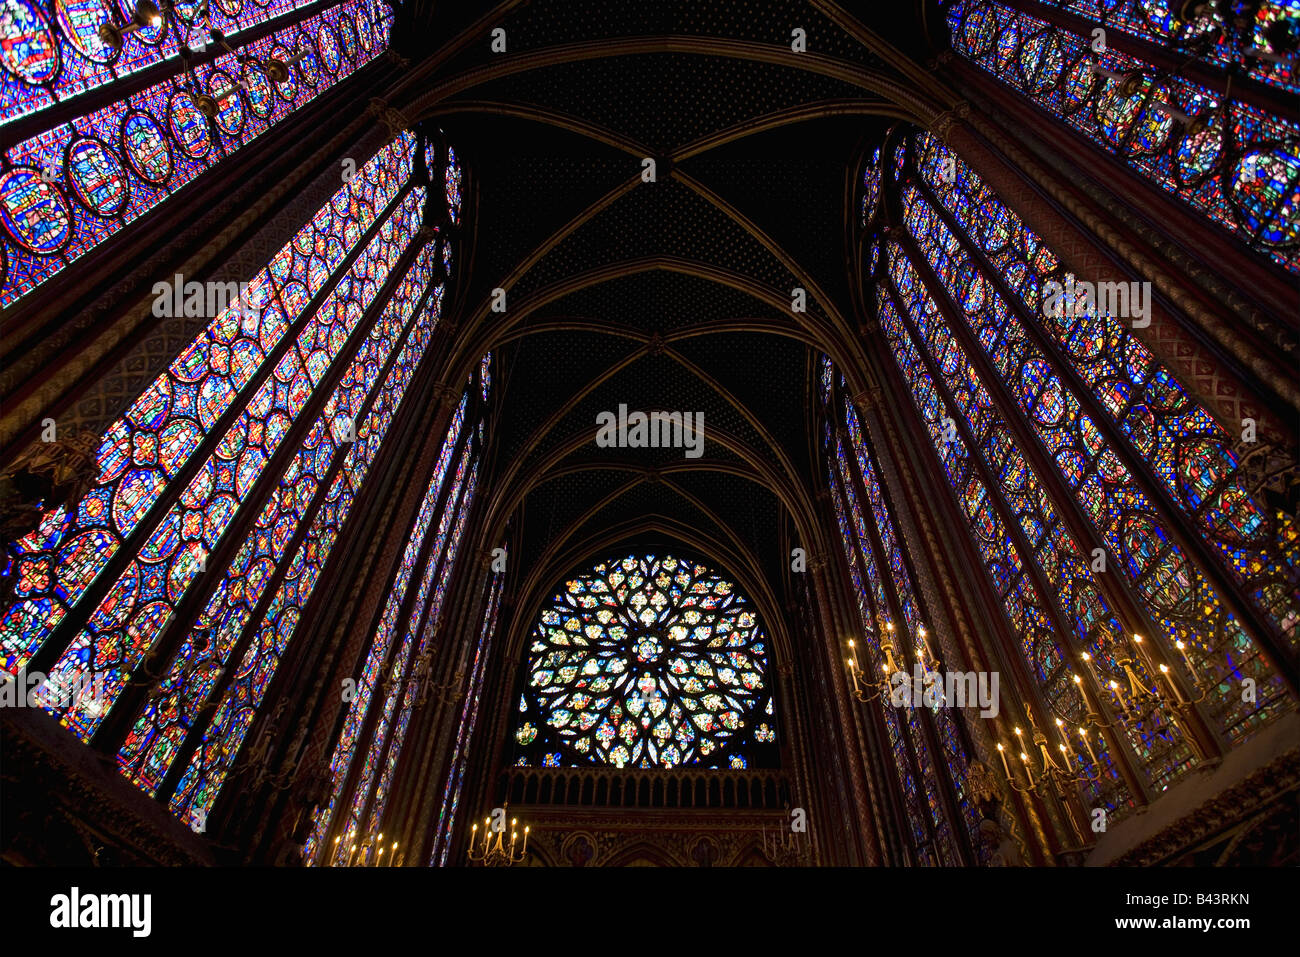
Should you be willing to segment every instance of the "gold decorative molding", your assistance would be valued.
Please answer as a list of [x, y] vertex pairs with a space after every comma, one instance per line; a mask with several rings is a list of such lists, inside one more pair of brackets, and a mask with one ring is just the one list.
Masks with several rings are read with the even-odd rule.
[[1170, 858], [1230, 829], [1289, 793], [1300, 791], [1300, 748], [1292, 749], [1161, 830], [1158, 834], [1110, 862], [1110, 866], [1154, 866], [1167, 862]]
[[384, 128], [387, 141], [395, 140], [400, 134], [412, 127], [412, 122], [403, 112], [392, 106], [384, 99], [376, 97], [370, 99], [366, 109], [365, 115], [378, 121]]

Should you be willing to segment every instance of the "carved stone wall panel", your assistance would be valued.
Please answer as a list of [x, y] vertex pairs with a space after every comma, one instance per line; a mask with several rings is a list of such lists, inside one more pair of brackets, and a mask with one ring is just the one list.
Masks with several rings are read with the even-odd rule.
[[530, 825], [529, 856], [525, 862], [528, 866], [591, 867], [651, 866], [690, 867], [778, 866], [783, 855], [764, 850], [764, 826], [770, 846], [783, 819], [710, 816], [689, 820], [687, 816], [647, 812], [595, 814], [572, 811], [562, 819], [536, 816], [533, 808], [511, 808], [511, 815]]

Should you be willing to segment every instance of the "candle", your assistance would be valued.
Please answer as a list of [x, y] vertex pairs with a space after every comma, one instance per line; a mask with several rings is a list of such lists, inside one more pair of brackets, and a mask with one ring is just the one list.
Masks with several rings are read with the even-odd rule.
[[524, 840], [522, 848], [520, 853], [526, 853], [529, 832], [530, 828], [526, 826], [524, 833]]
[[395, 860], [397, 856], [397, 852], [398, 842], [394, 841], [392, 844], [389, 867], [395, 866]]
[[1165, 664], [1160, 664], [1159, 669], [1167, 684], [1170, 690], [1179, 704], [1184, 704], [1186, 700], [1174, 680], [1169, 668]]
[[856, 653], [855, 642], [851, 639], [848, 643], [851, 651], [852, 661], [852, 666], [856, 671], [858, 668], [858, 661]]
[[1141, 636], [1135, 633], [1132, 637], [1132, 641], [1138, 657], [1147, 668], [1150, 669], [1151, 663], [1147, 655], [1143, 640]]
[[1096, 764], [1096, 757], [1091, 747], [1085, 728], [1081, 727], [1080, 726], [1079, 731], [1080, 736], [1092, 762]]
[[1004, 771], [1009, 781], [1012, 780], [1003, 745], [1000, 742], [997, 746], [997, 750], [1004, 766]]
[[1032, 772], [1032, 766], [1026, 753], [1021, 752], [1020, 756], [1025, 768], [1028, 780], [1031, 787], [1036, 787]]
[[1108, 687], [1116, 703], [1123, 712], [1124, 709], [1124, 704], [1118, 693], [1119, 686], [1117, 682], [1113, 680], [1108, 682]]
[[1062, 750], [1068, 750], [1073, 757], [1073, 750], [1070, 748], [1068, 740], [1068, 730], [1065, 728], [1064, 723], [1061, 718], [1056, 718], [1055, 722], [1062, 737], [1063, 742], [1062, 746]]
[[1174, 645], [1179, 652], [1186, 667], [1194, 680], [1199, 683], [1199, 678], [1186, 652], [1186, 644], [1181, 640], [1177, 640]]

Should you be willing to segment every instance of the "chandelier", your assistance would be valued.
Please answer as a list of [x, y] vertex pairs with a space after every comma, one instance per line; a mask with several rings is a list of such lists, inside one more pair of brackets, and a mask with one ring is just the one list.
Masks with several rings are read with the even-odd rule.
[[359, 841], [355, 841], [356, 833], [354, 828], [347, 836], [347, 853], [345, 858], [340, 860], [339, 850], [342, 837], [337, 835], [334, 840], [334, 852], [330, 857], [330, 866], [359, 867], [401, 867], [404, 862], [404, 850], [399, 854], [397, 841], [393, 841], [390, 846], [385, 846], [382, 832], [372, 832]]
[[524, 827], [522, 844], [520, 844], [517, 820], [512, 818], [510, 822], [510, 840], [507, 847], [505, 840], [504, 814], [498, 825], [494, 830], [491, 816], [484, 819], [484, 831], [480, 842], [477, 822], [473, 825], [467, 855], [468, 861], [473, 864], [480, 864], [485, 867], [510, 866], [521, 863], [526, 857], [530, 827]]

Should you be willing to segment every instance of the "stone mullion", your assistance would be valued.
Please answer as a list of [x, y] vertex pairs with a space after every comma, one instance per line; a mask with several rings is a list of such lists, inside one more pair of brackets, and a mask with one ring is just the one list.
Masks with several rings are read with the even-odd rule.
[[[832, 461], [831, 480], [836, 486], [841, 486], [839, 493], [845, 509], [845, 516], [849, 531], [848, 548], [853, 548], [864, 584], [862, 590], [876, 629], [884, 616], [876, 604], [876, 597], [866, 583], [867, 571], [864, 550], [867, 546], [859, 540], [849, 508], [849, 502], [842, 488], [843, 478], [839, 471], [837, 461]], [[938, 844], [928, 804], [924, 799], [924, 779], [915, 752], [915, 746], [905, 722], [899, 717], [898, 734], [908, 761], [908, 770], [917, 788], [917, 801], [923, 801], [918, 811], [925, 825], [937, 860]], [[902, 842], [903, 858], [913, 865], [919, 864], [915, 859], [917, 849], [913, 843], [906, 795], [896, 773], [886, 776], [896, 801], [897, 824], [905, 829]], [[896, 760], [885, 723], [887, 719], [866, 704], [866, 711], [879, 723], [878, 732], [880, 744], [889, 764], [894, 764]], [[851, 614], [849, 620], [855, 623], [854, 633], [859, 628], [866, 629], [866, 624], [852, 602], [848, 610]], [[864, 639], [864, 650], [869, 662], [875, 657], [875, 652]], [[846, 589], [852, 590], [854, 586], [850, 576], [846, 574], [844, 580]], [[879, 702], [881, 712], [890, 705], [882, 698]], [[873, 666], [869, 674], [879, 681]], [[834, 458], [835, 454], [833, 446], [826, 453]], [[834, 525], [838, 535], [838, 519]], [[848, 694], [847, 681], [843, 693]], [[824, 594], [821, 601], [828, 600]]]
[[[1248, 624], [1263, 657], [1282, 678], [1293, 694], [1296, 688], [1295, 665], [1280, 632], [1267, 617], [1259, 615], [1254, 604], [1224, 567], [1221, 554], [1208, 546], [1192, 524], [1193, 519], [1173, 500], [1165, 485], [1153, 475], [1148, 464], [1096, 398], [1092, 390], [1062, 352], [1058, 343], [1040, 328], [1008, 285], [961, 229], [924, 182], [916, 184], [922, 196], [962, 245], [971, 261], [998, 292], [1062, 383], [1066, 384], [1112, 447], [1121, 450], [1134, 481], [1152, 504], [1171, 540], [1185, 553], [1196, 558], [1196, 564], [1221, 595], [1228, 610], [1241, 621]], [[952, 329], [994, 390], [1016, 410], [1018, 405], [959, 313], [944, 285], [937, 280], [927, 258], [917, 250], [914, 238], [907, 232], [906, 241], [912, 261], [925, 276]], [[1021, 427], [1016, 429], [1020, 443], [1040, 472], [1066, 500], [1065, 516], [1077, 541], [1104, 545], [1099, 534], [1087, 534], [1092, 527], [1073, 493], [1063, 487], [1057, 469], [1040, 454], [1041, 440], [1026, 441]], [[1114, 585], [1120, 606], [1151, 635], [1161, 633], [1122, 581]], [[1158, 658], [1168, 664], [1167, 657], [1157, 643], [1154, 648]], [[1017, 427], [1023, 424], [1018, 416], [1008, 416]], [[1208, 754], [1219, 751], [1217, 743]]]
[[[931, 479], [928, 487], [922, 488], [925, 472], [913, 465], [894, 425], [906, 412], [896, 408], [886, 414], [870, 413], [885, 438], [897, 476], [920, 531], [923, 543], [922, 552], [928, 559], [934, 580], [940, 585], [945, 605], [959, 641], [960, 658], [967, 667], [979, 672], [990, 673], [988, 650], [993, 649], [992, 661], [997, 662], [996, 644], [989, 639], [982, 642], [967, 618], [969, 607], [956, 592], [952, 579], [959, 578], [967, 593], [974, 591], [974, 609], [989, 634], [1000, 634], [1006, 623], [987, 577], [980, 574], [981, 562], [970, 543], [958, 535], [956, 543], [939, 537], [924, 502], [926, 497], [960, 527], [960, 516], [955, 516], [950, 491]], [[1024, 834], [1033, 834], [1038, 841], [1037, 858], [1050, 858], [1051, 846], [1040, 818], [1008, 784], [999, 784], [998, 789], [1002, 805]], [[973, 750], [986, 769], [997, 768], [992, 755], [996, 741], [1010, 732], [1001, 727], [998, 715], [980, 721], [970, 718], [970, 729], [963, 728]], [[944, 555], [945, 545], [965, 553]], [[876, 369], [877, 381], [886, 381], [883, 371]], [[878, 398], [879, 403], [892, 404], [882, 393]], [[976, 570], [973, 576], [966, 575], [969, 569]], [[1003, 635], [1003, 642], [1015, 646]]]
[[[374, 221], [328, 282], [308, 304], [297, 323], [285, 333], [248, 383], [207, 432], [203, 440], [173, 477], [129, 535], [125, 536], [110, 560], [69, 609], [65, 617], [32, 657], [28, 667], [48, 673], [72, 638], [79, 633], [130, 562], [210, 458], [289, 349], [295, 348], [299, 335], [313, 320], [316, 313], [382, 226], [399, 207], [412, 186], [409, 182]], [[336, 360], [327, 377], [318, 386], [291, 429], [302, 432], [301, 423], [313, 421], [323, 401], [318, 397], [331, 394], [347, 363]], [[350, 341], [352, 354], [360, 343], [356, 333], [368, 332], [369, 326], [362, 320]], [[227, 533], [242, 531], [249, 520], [244, 514]], [[290, 435], [286, 435], [277, 452], [289, 446]]]
[[[990, 473], [960, 406], [953, 399], [924, 341], [919, 335], [906, 308], [902, 306], [902, 299], [890, 278], [886, 284], [901, 322], [905, 325], [927, 370], [937, 394], [956, 414], [951, 418], [967, 448], [966, 473], [973, 467], [984, 484], [990, 502], [1021, 555], [1024, 573], [1028, 574], [1039, 596], [1044, 612], [1049, 618], [1057, 641], [1067, 650], [1073, 650], [1074, 632], [1066, 626], [1068, 618], [1059, 607], [1055, 590], [1046, 579], [1022, 528], [999, 492], [1000, 484]], [[1134, 800], [1144, 804], [1149, 802], [1149, 791], [1145, 778], [1133, 765], [1127, 742], [1113, 732], [1116, 725], [1090, 669], [1083, 669], [1082, 681], [1090, 693], [1082, 696], [1086, 705], [1089, 697], [1106, 719], [1111, 754]], [[1045, 719], [1053, 713], [1040, 698], [1036, 682], [1031, 682], [1040, 712]]]
[[[917, 707], [919, 712], [952, 831], [954, 841], [963, 865], [975, 864], [975, 855], [965, 816], [961, 812], [959, 799], [945, 761], [940, 761], [946, 752], [932, 713], [928, 707]], [[896, 545], [912, 586], [913, 596], [922, 615], [934, 627], [936, 619], [926, 608], [927, 603], [921, 589], [921, 581], [903, 538], [902, 524], [887, 487], [879, 459], [874, 453], [865, 418], [859, 414], [859, 426], [863, 443], [863, 454], [872, 462], [885, 511], [894, 527]], [[866, 523], [874, 543], [885, 563], [881, 574], [900, 614], [898, 621], [907, 626], [906, 618], [902, 614], [903, 604], [879, 530], [879, 523]], [[849, 469], [864, 508], [873, 510], [856, 460], [857, 450], [853, 449]], [[905, 643], [902, 649], [904, 662], [913, 668], [917, 662], [914, 650]]]
[[[1006, 411], [1001, 419], [1014, 438], [1018, 448], [1036, 474], [1071, 538], [1082, 548], [1111, 552], [1103, 537], [1085, 514], [1074, 493], [1065, 484], [1042, 442], [1024, 421], [1015, 396], [1002, 380], [966, 323], [959, 306], [954, 302], [909, 233], [903, 232], [900, 241], [912, 265], [916, 269], [950, 331], [960, 344], [994, 403]], [[1096, 584], [1118, 615], [1125, 618], [1152, 639], [1146, 648], [1157, 664], [1169, 662], [1155, 636], [1165, 633], [1129, 591], [1121, 573], [1104, 572], [1099, 575]], [[1222, 740], [1196, 709], [1187, 709], [1191, 717], [1186, 728], [1177, 728], [1202, 757], [1216, 757], [1222, 754]], [[1113, 634], [1110, 640], [1123, 652], [1127, 637]], [[1195, 689], [1183, 689], [1187, 701], [1196, 699]], [[1167, 679], [1182, 683], [1177, 671], [1172, 668]], [[917, 338], [918, 349], [928, 357], [928, 348]], [[983, 446], [975, 446], [976, 454], [983, 455]]]
[[[303, 611], [298, 627], [300, 634], [328, 636], [328, 642], [295, 642], [289, 649], [299, 654], [281, 667], [288, 696], [306, 701], [294, 740], [285, 751], [282, 767], [303, 781], [316, 774], [329, 788], [328, 763], [345, 714], [338, 688], [361, 659], [364, 635], [348, 623], [373, 611], [383, 597], [369, 572], [377, 565], [376, 555], [382, 544], [391, 564], [401, 555], [392, 530], [403, 527], [394, 510], [405, 489], [430, 475], [455, 408], [437, 400], [446, 388], [431, 378], [438, 365], [436, 344], [448, 337], [440, 325], [403, 403], [389, 428], [392, 436], [426, 436], [416, 455], [407, 455], [408, 443], [395, 441], [384, 443], [353, 506], [355, 514], [341, 532], [351, 542], [370, 543], [357, 555], [337, 542], [331, 557], [340, 559], [326, 564], [312, 598]], [[294, 823], [282, 817], [278, 825], [280, 840], [289, 838]]]
[[[347, 809], [352, 803], [364, 763], [364, 757], [378, 734], [383, 735], [379, 753], [358, 821], [363, 831], [372, 807], [377, 786], [391, 741], [393, 724], [400, 716], [403, 695], [409, 681], [412, 663], [418, 654], [419, 638], [433, 603], [436, 581], [432, 579], [419, 625], [411, 631], [413, 636], [401, 678], [387, 694], [380, 696], [378, 689], [389, 682], [387, 678], [398, 658], [403, 636], [422, 577], [413, 572], [399, 611], [390, 645], [372, 693], [371, 703], [358, 734], [341, 799], [326, 837], [340, 834], [339, 829], [349, 816]], [[451, 542], [455, 510], [463, 500], [469, 473], [468, 468], [455, 502], [451, 502], [449, 494], [454, 481], [455, 466], [470, 444], [472, 429], [466, 428], [470, 422], [468, 414], [448, 465], [448, 470], [427, 530], [421, 555], [414, 568], [421, 569], [431, 562], [437, 571], [444, 561], [445, 549]], [[444, 509], [451, 507], [453, 516], [443, 550], [434, 554], [432, 546]], [[395, 706], [386, 727], [379, 727], [388, 693], [395, 696]], [[370, 634], [374, 634], [383, 608], [377, 608]]]
[[1231, 433], [1246, 416], [1258, 419], [1260, 433], [1277, 446], [1293, 451], [1297, 443], [1294, 427], [1288, 424], [1300, 403], [1300, 389], [1293, 376], [1245, 340], [1237, 327], [1208, 308], [1171, 272], [1117, 232], [1114, 226], [1083, 205], [1068, 188], [977, 111], [971, 111], [967, 122], [954, 122], [945, 132], [946, 142], [1059, 258], [1063, 264], [1082, 279], [1104, 282], [1115, 277], [1115, 262], [1124, 263], [1124, 271], [1151, 278], [1153, 288], [1177, 307], [1177, 313], [1153, 297], [1149, 326], [1138, 336], [1157, 359], [1168, 367], [1194, 398]]
[[[78, 282], [47, 281], [13, 305], [13, 322], [3, 344], [5, 355], [0, 381], [7, 413], [0, 421], [0, 466], [9, 462], [39, 436], [41, 418], [54, 417], [63, 431], [102, 434], [148, 384], [205, 328], [211, 317], [154, 318], [150, 290], [161, 268], [169, 279], [178, 272], [195, 281], [245, 281], [255, 274], [342, 184], [337, 158], [349, 154], [367, 160], [390, 140], [387, 130], [348, 107], [366, 90], [383, 81], [393, 67], [371, 63], [280, 122], [247, 148], [239, 151], [179, 190], [184, 202], [164, 202], [77, 260]], [[322, 143], [309, 160], [301, 159], [302, 143]]]
[[[288, 699], [298, 711], [278, 728], [269, 708], [261, 708], [245, 739], [250, 740], [263, 733], [274, 736], [275, 751], [269, 754], [264, 767], [271, 768], [283, 753], [290, 755], [298, 751], [310, 729], [307, 705], [313, 704], [313, 688], [301, 684], [302, 660], [312, 658], [318, 647], [305, 638], [311, 631], [321, 606], [337, 600], [352, 602], [370, 586], [374, 570], [393, 566], [400, 554], [391, 531], [401, 527], [402, 491], [414, 485], [422, 452], [427, 460], [427, 448], [422, 445], [416, 456], [401, 456], [395, 442], [382, 444], [340, 532], [352, 541], [368, 543], [363, 549], [330, 552], [341, 561], [328, 561], [299, 621], [297, 631], [301, 640], [291, 642], [267, 689], [264, 701]], [[234, 815], [234, 802], [243, 803], [246, 817], [249, 808], [269, 802], [251, 838], [239, 841], [250, 849], [246, 859], [256, 861], [269, 827], [279, 818], [281, 827], [274, 835], [274, 847], [283, 847], [291, 836], [294, 822], [282, 819], [284, 794], [237, 793], [227, 788], [219, 796], [212, 812]], [[400, 405], [390, 426], [398, 434], [427, 434], [419, 430], [407, 431], [417, 417], [423, 415], [423, 396], [416, 385], [407, 389], [411, 402]], [[286, 758], [279, 766], [279, 775], [293, 776], [303, 761]], [[350, 622], [355, 618], [345, 611], [336, 617], [325, 615], [324, 620]], [[350, 578], [356, 582], [352, 588], [330, 587], [336, 582], [341, 585]], [[319, 686], [321, 690], [340, 687], [327, 681]], [[323, 601], [314, 600], [317, 594], [325, 596]], [[357, 574], [349, 565], [361, 568]], [[304, 769], [309, 775], [315, 766]]]
[[[844, 757], [846, 775], [853, 794], [853, 807], [859, 819], [869, 815], [877, 840], [865, 848], [867, 864], [878, 865], [909, 860], [910, 842], [904, 843], [900, 831], [887, 824], [904, 820], [903, 801], [895, 773], [884, 771], [886, 764], [893, 766], [893, 752], [887, 745], [880, 715], [869, 709], [861, 713], [850, 699], [849, 682], [841, 665], [839, 635], [847, 631], [855, 635], [863, 626], [859, 612], [849, 604], [846, 593], [851, 586], [843, 548], [834, 541], [822, 544], [828, 551], [812, 575], [805, 598], [823, 633], [824, 644], [809, 649], [810, 664], [820, 675], [829, 700], [827, 710], [845, 732], [835, 753]], [[829, 511], [829, 491], [823, 490], [818, 496], [822, 512]], [[828, 516], [838, 539], [838, 524], [833, 514]]]
[[[430, 831], [431, 804], [440, 800], [437, 793], [444, 757], [439, 748], [440, 731], [448, 714], [455, 718], [459, 702], [467, 692], [461, 686], [451, 691], [458, 670], [465, 659], [462, 648], [456, 648], [457, 640], [480, 607], [485, 607], [491, 578], [484, 574], [486, 557], [482, 552], [486, 510], [481, 509], [469, 518], [460, 547], [460, 555], [445, 593], [443, 609], [437, 622], [426, 623], [432, 651], [442, 651], [428, 677], [430, 692], [425, 704], [412, 715], [420, 719], [416, 727], [409, 730], [395, 779], [409, 781], [405, 792], [409, 803], [396, 810], [396, 819], [405, 823], [403, 843], [415, 852], [410, 863], [420, 867], [428, 860], [438, 836]], [[463, 645], [471, 651], [475, 641], [472, 637]]]
[[[458, 846], [454, 832], [443, 841], [437, 819], [444, 806], [443, 786], [454, 771], [457, 758], [456, 745], [462, 711], [472, 691], [472, 661], [491, 603], [496, 581], [492, 575], [483, 573], [483, 565], [471, 562], [464, 566], [484, 576], [477, 586], [468, 573], [462, 584], [476, 597], [462, 604], [462, 612], [452, 632], [462, 637], [462, 654], [445, 659], [446, 665], [463, 667], [463, 676], [454, 693], [441, 695], [437, 700], [438, 706], [431, 710], [426, 728], [425, 743], [415, 814], [411, 822], [415, 834], [420, 836], [418, 864], [424, 864], [440, 846], [450, 852]], [[466, 757], [462, 795], [482, 800], [484, 792], [493, 793], [494, 781], [489, 776], [496, 749], [480, 748], [474, 761]], [[501, 669], [485, 669], [485, 691], [496, 690], [505, 679]], [[487, 729], [480, 728], [478, 739], [491, 738], [484, 731], [500, 730], [495, 723]], [[509, 708], [508, 693], [502, 692], [503, 708]], [[462, 801], [467, 814], [471, 801]], [[444, 682], [443, 687], [452, 687], [454, 672], [451, 681]]]
[[[169, 620], [133, 669], [131, 678], [112, 710], [91, 738], [91, 747], [112, 753], [120, 747], [130, 730], [132, 718], [147, 696], [146, 669], [150, 663], [171, 663], [247, 538], [265, 506], [356, 355], [375, 326], [418, 255], [422, 244], [417, 237], [405, 250], [330, 367], [292, 423], [240, 505], [239, 513], [206, 557], [205, 568], [175, 605]], [[192, 727], [157, 792], [160, 800], [168, 800], [183, 768], [182, 757], [187, 760], [201, 738]], [[245, 645], [260, 621], [251, 617], [236, 644]], [[216, 685], [224, 688], [233, 677], [233, 665], [226, 667]], [[264, 611], [274, 592], [267, 587], [258, 603], [258, 612]], [[382, 376], [373, 384], [366, 401], [371, 403], [383, 384]], [[382, 371], [385, 376], [399, 354], [395, 346]], [[179, 477], [168, 486], [179, 494], [187, 484]], [[328, 488], [323, 485], [317, 489], [314, 501], [321, 502]], [[276, 568], [283, 569], [292, 556], [286, 551]], [[206, 703], [215, 708], [216, 699], [210, 694]], [[341, 460], [346, 454], [340, 448], [335, 455]], [[302, 521], [295, 533], [305, 534]], [[411, 324], [418, 318], [413, 312]], [[82, 607], [90, 603], [83, 598]]]
[[[989, 648], [991, 657], [1002, 665], [1002, 672], [1010, 672], [1013, 686], [1020, 700], [1032, 703], [1042, 715], [1051, 714], [1038, 684], [1033, 678], [1021, 652], [1018, 637], [1010, 631], [1002, 596], [996, 591], [981, 553], [967, 536], [958, 534], [956, 538], [972, 568], [980, 570], [976, 574], [976, 590], [982, 601], [986, 620], [993, 623], [990, 632], [994, 639]], [[1031, 822], [1033, 834], [1038, 838], [1040, 850], [1050, 864], [1056, 846], [1067, 844], [1065, 837], [1069, 832], [1059, 816], [1044, 802], [1041, 811], [1027, 794], [1013, 788], [1022, 818]], [[970, 522], [957, 506], [954, 489], [939, 484], [934, 493], [941, 508], [947, 513], [952, 528], [969, 528]], [[911, 396], [910, 387], [890, 362], [880, 361], [886, 379], [900, 390], [899, 395]], [[928, 430], [915, 410], [900, 400], [895, 403], [895, 411], [914, 424], [920, 436], [928, 436]], [[929, 457], [941, 475], [946, 473], [936, 450]], [[1140, 778], [1134, 774], [1124, 779], [1131, 789], [1141, 787]], [[1032, 560], [1022, 562], [1021, 576], [1028, 575]], [[1117, 740], [1108, 739], [1111, 753], [1119, 753]], [[963, 472], [963, 479], [971, 475], [967, 465]], [[1053, 608], [1045, 606], [1044, 611], [1050, 616]], [[1115, 763], [1125, 768], [1122, 758]], [[1010, 696], [1004, 692], [999, 696], [1006, 699]], [[1012, 780], [1007, 780], [1006, 787], [1012, 787]], [[990, 499], [997, 497], [990, 491]]]
[[[889, 620], [899, 623], [893, 634], [899, 637], [896, 647], [904, 664], [910, 668], [917, 661], [909, 646], [909, 626], [887, 551], [880, 536], [874, 513], [856, 462], [856, 450], [852, 448], [851, 438], [845, 427], [838, 439], [847, 446], [846, 469], [864, 519], [863, 524], [867, 530], [868, 542], [859, 544], [863, 552], [869, 547], [875, 554], [874, 566], [878, 571], [889, 608]], [[940, 759], [944, 752], [927, 708], [913, 705], [914, 710], [922, 713], [918, 715], [922, 741], [910, 743], [918, 784], [924, 785], [926, 779], [919, 752], [921, 743], [928, 749], [934, 780], [938, 789], [956, 853], [962, 866], [972, 862], [968, 835], [946, 767]], [[931, 823], [937, 864], [941, 864], [938, 825], [925, 801], [925, 816]], [[899, 718], [902, 734], [910, 741], [912, 732], [899, 708]], [[913, 571], [903, 558], [910, 575]], [[881, 707], [888, 706], [882, 697]]]

